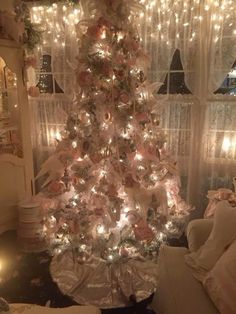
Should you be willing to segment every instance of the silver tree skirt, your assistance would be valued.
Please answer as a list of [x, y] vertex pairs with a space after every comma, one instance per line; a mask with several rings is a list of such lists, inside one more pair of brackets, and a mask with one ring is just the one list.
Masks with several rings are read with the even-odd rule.
[[129, 305], [129, 299], [131, 295], [135, 296], [137, 302], [147, 298], [155, 291], [158, 279], [158, 268], [156, 263], [146, 260], [130, 259], [109, 263], [95, 257], [91, 257], [85, 264], [78, 261], [72, 251], [68, 250], [59, 255], [54, 256], [51, 263], [50, 268], [51, 275], [53, 279], [57, 284], [62, 293], [69, 296], [78, 303], [86, 305], [88, 304], [97, 306], [100, 308], [108, 308], [121, 307]]

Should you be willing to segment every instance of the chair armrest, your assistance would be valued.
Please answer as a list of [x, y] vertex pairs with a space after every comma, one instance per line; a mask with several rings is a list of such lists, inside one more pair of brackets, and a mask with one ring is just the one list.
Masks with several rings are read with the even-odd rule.
[[187, 229], [187, 233], [188, 245], [190, 252], [194, 252], [198, 250], [205, 242], [209, 236], [211, 232], [213, 225], [213, 219], [196, 219], [191, 221], [188, 225]]

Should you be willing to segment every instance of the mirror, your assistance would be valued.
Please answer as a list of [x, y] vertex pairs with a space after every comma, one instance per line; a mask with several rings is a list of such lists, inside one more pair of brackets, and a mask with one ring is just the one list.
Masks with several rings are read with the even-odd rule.
[[17, 79], [16, 74], [12, 72], [6, 64], [4, 60], [0, 56], [0, 155], [5, 153], [12, 154], [21, 158], [23, 154], [22, 149], [21, 133], [20, 116], [20, 110], [18, 101], [17, 84]]

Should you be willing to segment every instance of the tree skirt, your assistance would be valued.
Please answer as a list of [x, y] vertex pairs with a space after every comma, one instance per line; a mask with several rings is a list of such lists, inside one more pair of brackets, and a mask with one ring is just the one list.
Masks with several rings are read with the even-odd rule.
[[109, 263], [95, 257], [91, 257], [85, 264], [78, 261], [70, 250], [53, 257], [50, 267], [51, 276], [58, 286], [62, 293], [69, 296], [78, 303], [86, 305], [88, 304], [97, 306], [100, 308], [109, 308], [122, 307], [130, 305], [129, 301], [131, 296], [138, 302], [147, 298], [155, 291], [158, 279], [158, 269], [157, 264], [147, 260], [139, 260], [133, 259], [121, 260], [113, 263]]

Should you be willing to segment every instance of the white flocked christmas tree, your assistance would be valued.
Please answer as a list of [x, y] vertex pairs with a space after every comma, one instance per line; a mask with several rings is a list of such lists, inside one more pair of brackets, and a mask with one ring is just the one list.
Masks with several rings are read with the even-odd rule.
[[180, 183], [176, 164], [165, 149], [165, 134], [160, 126], [160, 106], [155, 96], [160, 85], [158, 82], [150, 83], [147, 78], [147, 72], [150, 61], [144, 49], [135, 24], [136, 15], [143, 10], [142, 5], [138, 0], [88, 0], [81, 3], [86, 17], [77, 26], [77, 32], [79, 51], [75, 73], [75, 92], [74, 109], [68, 117], [65, 129], [61, 134], [62, 138], [58, 143], [55, 153], [44, 163], [38, 176], [48, 175], [43, 188], [43, 206], [46, 211], [45, 232], [49, 247], [53, 253], [59, 253], [69, 249], [73, 251], [80, 262], [85, 262], [92, 256], [96, 256], [108, 262], [140, 256], [144, 258], [155, 258], [161, 243], [169, 237], [180, 235], [191, 207], [182, 200], [179, 194]]

